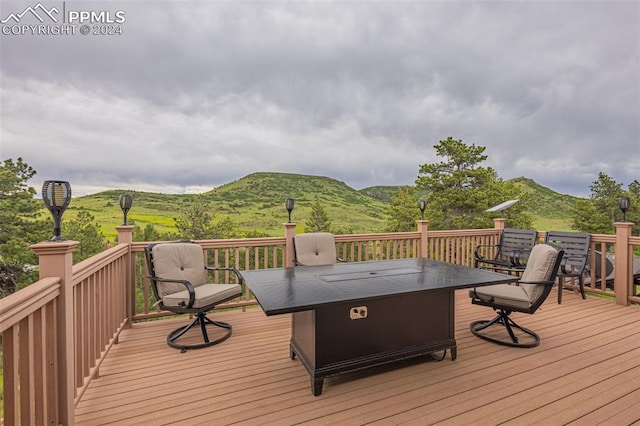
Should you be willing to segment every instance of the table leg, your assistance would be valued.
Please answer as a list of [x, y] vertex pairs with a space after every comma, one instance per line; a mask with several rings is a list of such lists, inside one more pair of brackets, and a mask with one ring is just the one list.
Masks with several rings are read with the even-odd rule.
[[452, 361], [456, 360], [457, 356], [457, 346], [454, 346], [450, 348], [451, 356]]
[[311, 380], [312, 384], [312, 391], [314, 396], [319, 396], [322, 392], [324, 379], [322, 378], [313, 378], [312, 376]]

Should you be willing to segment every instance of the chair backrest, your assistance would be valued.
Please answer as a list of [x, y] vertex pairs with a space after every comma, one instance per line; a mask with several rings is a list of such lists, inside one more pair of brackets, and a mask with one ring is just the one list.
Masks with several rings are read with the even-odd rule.
[[306, 233], [295, 235], [294, 240], [294, 247], [296, 264], [309, 266], [316, 265], [325, 265], [337, 263], [337, 255], [334, 236], [330, 233], [324, 232], [317, 232], [315, 233]]
[[526, 256], [534, 246], [536, 241], [537, 233], [535, 230], [506, 228], [502, 230], [498, 251], [496, 254], [496, 258], [503, 256], [516, 256], [514, 257]]
[[586, 233], [555, 231], [548, 231], [545, 237], [545, 243], [551, 243], [564, 248], [563, 268], [568, 271], [571, 270], [582, 273], [589, 259], [590, 249], [590, 234]]
[[534, 246], [528, 259], [526, 267], [519, 281], [520, 287], [524, 290], [532, 304], [531, 309], [534, 310], [538, 308], [546, 298], [550, 292], [554, 282], [564, 254], [562, 248], [557, 248], [549, 244], [539, 244]]
[[195, 287], [199, 286], [207, 282], [207, 275], [202, 247], [195, 243], [189, 242], [168, 242], [164, 243], [151, 244], [145, 248], [145, 252], [150, 272], [150, 275], [156, 296], [159, 300], [166, 295], [186, 290], [185, 286], [178, 283], [166, 282], [162, 282], [156, 279], [175, 280], [184, 280], [188, 281]]

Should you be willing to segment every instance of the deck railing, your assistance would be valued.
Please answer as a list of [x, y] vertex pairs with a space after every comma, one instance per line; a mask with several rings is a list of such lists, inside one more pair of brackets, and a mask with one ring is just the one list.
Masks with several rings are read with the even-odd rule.
[[[133, 226], [120, 226], [118, 245], [74, 266], [71, 259], [77, 242], [46, 242], [31, 246], [40, 258], [40, 281], [3, 299], [0, 308], [0, 331], [2, 335], [4, 386], [4, 424], [74, 424], [74, 409], [92, 379], [99, 375], [100, 366], [123, 329], [135, 321], [166, 314], [154, 310], [143, 252], [148, 242], [131, 242]], [[381, 260], [422, 256], [472, 267], [474, 246], [497, 244], [504, 221], [496, 218], [496, 228], [490, 229], [447, 231], [428, 231], [428, 221], [418, 221], [418, 232], [347, 235], [335, 235], [339, 257], [349, 261]], [[284, 237], [197, 241], [204, 249], [212, 266], [234, 267], [241, 270], [293, 266], [292, 238], [296, 224], [285, 224]], [[640, 286], [633, 282], [632, 264], [633, 250], [640, 250], [640, 237], [631, 237], [631, 223], [616, 223], [616, 235], [592, 235], [592, 249], [615, 254], [615, 275], [612, 281], [599, 280], [592, 271], [587, 291], [615, 296], [617, 304], [640, 303]], [[222, 306], [241, 308], [257, 303], [246, 287], [240, 300]], [[600, 258], [592, 257], [590, 269], [595, 272], [595, 262]], [[539, 240], [544, 239], [544, 232], [538, 232]]]
[[42, 242], [31, 247], [40, 257], [40, 281], [3, 299], [0, 311], [0, 329], [2, 333], [4, 408], [4, 424], [73, 424], [73, 408], [79, 401], [91, 380], [99, 374], [99, 368], [123, 328], [129, 321], [126, 308], [127, 267], [129, 259], [129, 246], [122, 243], [72, 267], [72, 253], [78, 242]]

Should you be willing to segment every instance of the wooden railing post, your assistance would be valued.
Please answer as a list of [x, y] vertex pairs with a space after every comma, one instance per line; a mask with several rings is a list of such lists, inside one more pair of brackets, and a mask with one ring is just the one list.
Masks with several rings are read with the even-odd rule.
[[634, 223], [628, 222], [614, 222], [616, 234], [614, 269], [614, 286], [616, 301], [617, 304], [626, 306], [629, 305], [629, 299], [630, 289], [633, 281], [632, 276], [632, 270], [631, 266], [633, 257], [632, 252], [632, 247], [629, 243], [629, 239]]
[[506, 218], [495, 218], [493, 219], [494, 223], [494, 228], [499, 230], [503, 230], [505, 227]]
[[296, 223], [287, 222], [289, 223], [284, 223], [285, 233], [284, 231], [285, 241], [285, 246], [284, 267], [291, 267], [295, 266], [294, 261], [294, 252], [293, 239], [295, 235], [295, 231]]
[[118, 233], [118, 244], [129, 244], [128, 257], [126, 272], [125, 299], [127, 321], [125, 327], [126, 328], [131, 328], [132, 323], [135, 310], [135, 256], [132, 256], [131, 249], [131, 244], [133, 241], [133, 232], [136, 226], [127, 225], [115, 226]]
[[56, 312], [57, 319], [56, 340], [57, 346], [55, 364], [57, 379], [57, 401], [58, 423], [67, 426], [75, 425], [74, 409], [75, 387], [75, 363], [74, 330], [73, 277], [72, 271], [73, 263], [73, 251], [80, 244], [76, 241], [61, 241], [57, 242], [41, 242], [29, 247], [39, 256], [39, 278], [60, 277], [61, 281], [60, 290]]
[[427, 257], [428, 249], [428, 228], [429, 220], [423, 220], [417, 220], [417, 229], [420, 234], [420, 239], [418, 251], [418, 257]]

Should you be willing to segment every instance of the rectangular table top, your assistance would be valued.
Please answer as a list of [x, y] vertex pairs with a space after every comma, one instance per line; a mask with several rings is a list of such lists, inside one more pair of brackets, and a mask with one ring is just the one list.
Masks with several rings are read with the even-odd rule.
[[394, 260], [340, 263], [321, 266], [304, 266], [246, 271], [241, 272], [248, 286], [267, 315], [271, 315], [303, 311], [312, 309], [325, 305], [376, 298], [411, 292], [418, 292], [451, 290], [516, 281], [517, 277], [424, 258], [411, 258]]

